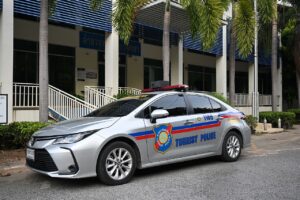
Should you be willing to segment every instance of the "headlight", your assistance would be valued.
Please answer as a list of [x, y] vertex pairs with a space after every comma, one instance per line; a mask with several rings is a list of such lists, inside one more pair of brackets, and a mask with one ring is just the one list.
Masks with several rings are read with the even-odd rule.
[[99, 130], [94, 130], [92, 131], [88, 131], [74, 134], [68, 135], [57, 139], [52, 143], [55, 144], [68, 144], [75, 143], [85, 138], [98, 131]]

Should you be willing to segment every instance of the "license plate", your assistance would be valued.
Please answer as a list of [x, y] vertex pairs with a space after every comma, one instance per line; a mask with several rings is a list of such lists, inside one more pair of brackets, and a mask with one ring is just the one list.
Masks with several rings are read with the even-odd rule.
[[27, 148], [26, 152], [26, 156], [28, 159], [35, 160], [35, 150], [33, 149], [29, 149]]

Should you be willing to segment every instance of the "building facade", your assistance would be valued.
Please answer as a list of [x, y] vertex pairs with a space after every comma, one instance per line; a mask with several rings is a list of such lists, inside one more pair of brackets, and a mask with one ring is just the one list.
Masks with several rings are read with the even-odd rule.
[[[164, 5], [164, 1], [160, 0], [142, 10], [138, 17], [128, 47], [119, 39], [118, 34], [114, 29], [111, 21], [112, 1], [106, 0], [99, 11], [92, 11], [89, 7], [89, 0], [58, 1], [55, 13], [49, 19], [49, 84], [71, 95], [85, 96], [85, 86], [101, 86], [112, 89], [109, 95], [117, 94], [120, 88], [134, 88], [139, 89], [148, 88], [152, 81], [161, 80], [163, 76], [162, 59], [162, 31], [159, 24], [155, 25], [156, 19], [150, 20], [151, 16], [149, 13], [158, 12]], [[38, 120], [38, 109], [37, 104], [30, 109], [18, 104], [21, 89], [16, 90], [18, 83], [34, 85], [38, 83], [39, 33], [39, 0], [0, 0], [0, 94], [8, 94], [8, 121]], [[180, 7], [173, 1], [174, 12], [177, 16], [171, 33], [170, 46], [171, 53], [170, 74], [171, 84], [188, 84], [194, 90], [220, 93], [227, 97], [228, 87], [228, 56], [227, 52], [228, 44], [228, 28], [225, 22], [220, 29], [215, 45], [208, 51], [204, 51], [201, 46], [201, 41], [192, 39], [188, 33], [183, 34], [176, 29], [176, 23], [180, 25]], [[251, 95], [254, 83], [254, 69], [253, 56], [243, 60], [237, 54], [236, 79], [237, 106], [247, 114], [251, 114]], [[264, 56], [259, 56], [259, 91], [261, 95], [261, 110], [270, 110], [271, 106], [270, 97], [272, 89], [271, 82], [270, 60]], [[278, 75], [279, 100], [278, 104], [281, 109], [281, 69]], [[230, 17], [230, 8], [228, 13], [224, 14], [224, 18]]]

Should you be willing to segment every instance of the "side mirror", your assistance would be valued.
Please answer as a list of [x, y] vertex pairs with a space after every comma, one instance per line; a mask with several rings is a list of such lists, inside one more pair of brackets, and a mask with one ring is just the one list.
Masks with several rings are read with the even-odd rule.
[[165, 118], [169, 116], [169, 112], [166, 110], [160, 109], [156, 109], [158, 110], [154, 110], [151, 114], [151, 120], [150, 118], [151, 123], [156, 123], [156, 120], [161, 118]]

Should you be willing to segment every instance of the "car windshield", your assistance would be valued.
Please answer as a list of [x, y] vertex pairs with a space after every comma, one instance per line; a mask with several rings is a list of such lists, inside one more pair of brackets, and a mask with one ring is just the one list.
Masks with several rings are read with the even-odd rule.
[[127, 97], [117, 101], [111, 103], [96, 110], [85, 116], [86, 117], [120, 117], [125, 116], [132, 112], [133, 111], [142, 104], [154, 96], [156, 95], [152, 94], [148, 94], [144, 95], [143, 93], [143, 95]]

